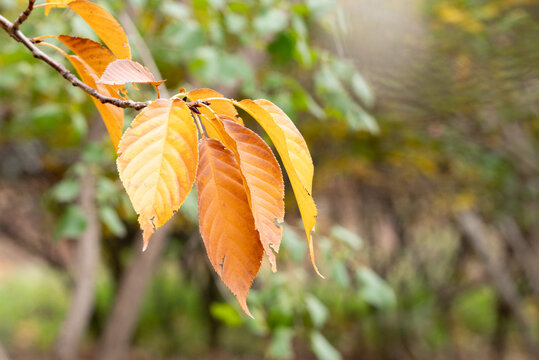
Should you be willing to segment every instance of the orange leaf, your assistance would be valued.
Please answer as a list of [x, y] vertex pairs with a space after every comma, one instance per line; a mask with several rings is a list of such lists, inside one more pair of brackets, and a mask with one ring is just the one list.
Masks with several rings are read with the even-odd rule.
[[98, 76], [101, 76], [109, 64], [115, 60], [115, 58], [109, 50], [101, 44], [90, 39], [79, 37], [74, 37], [66, 35], [60, 35], [55, 37], [64, 44], [94, 70]]
[[254, 132], [234, 122], [224, 119], [223, 124], [228, 134], [235, 143], [236, 161], [240, 163], [240, 168], [247, 185], [250, 203], [254, 218], [256, 228], [260, 235], [260, 239], [271, 264], [272, 270], [276, 272], [276, 261], [274, 251], [278, 254], [282, 236], [282, 229], [280, 225], [284, 219], [284, 187], [283, 178], [279, 164], [268, 145]]
[[139, 63], [131, 60], [123, 59], [114, 61], [109, 64], [97, 83], [111, 85], [119, 85], [127, 83], [146, 83], [151, 84], [154, 86], [158, 86], [167, 80], [156, 81], [152, 73], [145, 67]]
[[182, 100], [173, 100], [161, 99], [152, 103], [140, 112], [122, 138], [119, 148], [119, 155], [117, 162], [120, 178], [139, 217], [140, 226], [143, 231], [144, 250], [147, 246], [150, 238], [156, 229], [165, 224], [180, 207], [189, 193], [195, 178], [198, 160], [197, 139], [197, 130], [187, 106]]
[[316, 272], [321, 276], [315, 263], [314, 250], [311, 234], [315, 226], [317, 214], [317, 209], [311, 194], [314, 169], [311, 156], [305, 141], [302, 136], [293, 123], [285, 113], [275, 105], [269, 101], [265, 100], [258, 100], [254, 101], [246, 99], [239, 102], [233, 102], [238, 106], [247, 112], [262, 126], [273, 142], [281, 158], [291, 183], [300, 210], [308, 242], [311, 261]]
[[[91, 97], [101, 116], [105, 124], [114, 146], [115, 150], [118, 150], [118, 145], [122, 135], [124, 116], [124, 110], [111, 104], [104, 104], [92, 96]], [[73, 65], [80, 76], [82, 81], [89, 86], [95, 89], [103, 95], [113, 97], [118, 97], [118, 94], [111, 88], [95, 83], [95, 79], [97, 79], [97, 75], [93, 69], [80, 58], [78, 56], [68, 55], [68, 59]]]
[[[236, 122], [244, 126], [243, 120], [239, 116], [237, 111], [234, 106], [230, 102], [230, 100], [226, 98], [221, 94], [211, 89], [203, 88], [201, 89], [196, 89], [189, 92], [187, 96], [190, 101], [195, 101], [199, 100], [210, 99], [210, 106], [214, 112], [218, 115], [225, 115], [230, 117]], [[205, 115], [209, 117], [213, 116], [210, 110], [204, 107], [200, 107], [200, 111]], [[217, 100], [214, 98], [223, 98], [223, 100]]]
[[127, 36], [121, 26], [111, 14], [102, 7], [87, 0], [76, 0], [68, 3], [67, 6], [77, 13], [81, 17], [85, 20], [118, 59], [131, 59], [131, 52]]
[[199, 144], [200, 159], [197, 177], [197, 184], [199, 203], [199, 222], [200, 230], [210, 262], [221, 279], [236, 297], [241, 307], [246, 314], [252, 317], [247, 306], [246, 298], [252, 282], [259, 270], [263, 254], [263, 248], [260, 242], [258, 233], [255, 229], [254, 221], [248, 201], [239, 167], [232, 152], [224, 147], [222, 143], [214, 139], [202, 139]]

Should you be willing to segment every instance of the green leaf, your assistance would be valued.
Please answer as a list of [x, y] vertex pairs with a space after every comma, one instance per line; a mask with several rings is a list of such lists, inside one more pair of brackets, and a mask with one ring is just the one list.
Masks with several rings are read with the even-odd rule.
[[374, 95], [370, 89], [370, 88], [366, 81], [361, 74], [355, 72], [350, 79], [350, 85], [352, 90], [361, 101], [368, 107], [373, 107], [375, 100]]
[[123, 237], [126, 233], [126, 229], [123, 222], [119, 217], [117, 213], [112, 207], [108, 206], [104, 206], [99, 209], [99, 216], [101, 220], [106, 226], [115, 236], [119, 237]]
[[361, 285], [359, 292], [360, 295], [364, 301], [373, 306], [381, 309], [394, 308], [396, 305], [396, 297], [394, 291], [385, 281], [369, 268], [363, 268], [356, 271], [356, 276]]
[[198, 198], [195, 186], [193, 187], [181, 207], [180, 211], [184, 216], [187, 219], [193, 223], [198, 223]]
[[267, 354], [269, 358], [276, 359], [289, 359], [293, 357], [292, 341], [294, 333], [292, 328], [284, 327], [279, 327], [275, 332], [270, 343]]
[[210, 306], [210, 312], [213, 317], [218, 320], [222, 322], [226, 325], [230, 327], [236, 327], [242, 325], [243, 321], [237, 311], [234, 307], [227, 303], [214, 302]]
[[347, 288], [350, 286], [351, 280], [346, 267], [343, 261], [336, 260], [332, 260], [332, 276], [336, 283], [343, 288]]
[[257, 32], [262, 35], [273, 34], [277, 33], [287, 28], [288, 24], [288, 15], [285, 11], [278, 9], [273, 8], [273, 9], [264, 12], [254, 19], [254, 27]]
[[51, 194], [53, 198], [57, 201], [62, 202], [69, 202], [73, 200], [78, 196], [80, 189], [79, 183], [73, 179], [65, 179], [56, 185], [51, 189]]
[[80, 207], [76, 205], [72, 205], [67, 208], [62, 216], [59, 221], [55, 231], [55, 236], [57, 239], [64, 238], [76, 238], [80, 236], [84, 231], [86, 229], [87, 223], [84, 213]]
[[314, 326], [318, 328], [322, 327], [326, 321], [329, 314], [327, 307], [317, 298], [311, 294], [307, 294], [305, 300], [308, 312], [312, 321]]
[[311, 347], [314, 353], [319, 360], [342, 360], [342, 356], [335, 347], [333, 347], [321, 333], [317, 331], [313, 331], [311, 334]]
[[351, 247], [352, 249], [357, 250], [361, 249], [363, 245], [363, 240], [360, 236], [346, 228], [339, 225], [337, 225], [332, 227], [330, 232], [332, 237], [337, 240], [341, 241]]
[[303, 240], [286, 224], [283, 227], [283, 238], [282, 245], [291, 253], [292, 257], [296, 262], [300, 262], [304, 260], [306, 255], [306, 247]]

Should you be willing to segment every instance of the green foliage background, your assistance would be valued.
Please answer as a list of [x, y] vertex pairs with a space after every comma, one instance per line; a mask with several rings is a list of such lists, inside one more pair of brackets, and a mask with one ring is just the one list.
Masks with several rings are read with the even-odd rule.
[[[213, 350], [232, 358], [333, 359], [468, 358], [490, 349], [494, 353], [501, 326], [506, 326], [507, 356], [527, 354], [521, 335], [479, 262], [464, 241], [454, 217], [468, 209], [481, 215], [494, 233], [500, 220], [511, 218], [535, 250], [539, 233], [539, 87], [539, 6], [531, 0], [414, 0], [425, 34], [402, 45], [415, 54], [405, 68], [384, 68], [385, 61], [374, 65], [353, 50], [365, 40], [361, 25], [354, 22], [354, 1], [308, 0], [295, 1], [157, 0], [128, 1], [97, 1], [115, 14], [127, 13], [136, 24], [172, 94], [182, 88], [211, 87], [232, 98], [267, 98], [284, 108], [307, 139], [315, 164], [315, 198], [321, 208], [316, 240], [319, 261], [327, 280], [317, 279], [305, 258], [306, 250], [293, 198], [287, 195], [287, 223], [276, 275], [265, 264], [248, 299], [255, 321], [240, 316], [233, 301], [215, 285], [196, 234], [196, 200], [191, 196], [176, 219], [172, 242], [146, 296], [132, 350], [140, 358], [170, 357], [211, 358]], [[16, 183], [39, 188], [41, 209], [51, 237], [59, 243], [74, 239], [84, 230], [87, 222], [76, 202], [80, 190], [77, 178], [87, 166], [98, 169], [98, 201], [104, 236], [96, 309], [87, 341], [90, 348], [101, 333], [122, 272], [128, 263], [137, 228], [135, 215], [117, 177], [110, 140], [88, 136], [101, 120], [86, 95], [69, 84], [6, 35], [0, 33], [0, 180], [4, 188]], [[32, 261], [16, 272], [0, 273], [0, 340], [12, 354], [46, 353], [51, 348], [69, 301], [69, 274], [63, 269]], [[67, 10], [55, 8], [47, 18], [39, 8], [22, 28], [28, 35], [71, 34], [96, 38], [85, 23]], [[539, 302], [520, 266], [519, 258], [508, 251], [507, 270], [515, 280], [534, 339], [539, 338]], [[0, 0], [0, 13], [14, 19], [26, 1]], [[141, 86], [141, 91], [130, 90], [138, 100], [156, 97], [151, 88]], [[389, 225], [392, 242], [387, 246], [381, 224]], [[491, 245], [492, 252], [508, 247], [503, 242]], [[127, 111], [127, 120], [136, 113]]]

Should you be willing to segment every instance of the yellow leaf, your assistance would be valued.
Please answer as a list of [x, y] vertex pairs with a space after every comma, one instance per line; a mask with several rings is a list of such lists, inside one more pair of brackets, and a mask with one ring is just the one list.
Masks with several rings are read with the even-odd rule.
[[311, 156], [305, 141], [302, 136], [293, 123], [284, 112], [271, 102], [266, 100], [258, 100], [254, 101], [246, 99], [239, 102], [234, 102], [234, 104], [246, 111], [262, 126], [273, 142], [281, 158], [291, 183], [300, 210], [308, 242], [311, 261], [316, 272], [321, 276], [315, 263], [314, 250], [311, 234], [314, 230], [317, 214], [317, 209], [311, 194], [314, 169]]
[[[111, 104], [104, 104], [92, 96], [91, 95], [92, 100], [97, 108], [104, 122], [115, 149], [118, 150], [118, 145], [122, 134], [124, 117], [124, 113], [123, 109]], [[98, 84], [96, 84], [97, 75], [95, 71], [78, 56], [70, 55], [69, 54], [68, 59], [75, 68], [81, 79], [85, 84], [95, 89], [103, 95], [111, 97], [119, 97], [116, 91], [110, 87]]]
[[45, 10], [45, 14], [47, 17], [50, 11], [52, 7], [67, 7], [67, 4], [74, 0], [46, 0], [46, 4], [52, 3], [51, 4], [46, 6]]
[[[204, 88], [192, 90], [187, 94], [187, 98], [191, 101], [210, 99], [210, 106], [214, 112], [218, 115], [225, 115], [231, 117], [233, 120], [241, 125], [244, 125], [243, 120], [239, 116], [237, 111], [234, 106], [230, 102], [230, 100], [226, 98], [221, 94], [211, 89]], [[204, 107], [200, 107], [200, 112], [210, 118], [213, 114], [208, 109]], [[215, 98], [223, 98], [223, 100], [219, 100]]]
[[202, 139], [199, 145], [200, 159], [197, 177], [197, 184], [199, 203], [199, 222], [200, 230], [208, 256], [213, 267], [222, 280], [235, 296], [244, 312], [252, 317], [247, 306], [246, 299], [253, 280], [258, 272], [261, 265], [263, 250], [250, 208], [239, 167], [232, 152], [224, 147], [222, 143], [214, 139]]
[[119, 156], [117, 162], [120, 178], [139, 217], [139, 222], [143, 232], [144, 248], [148, 246], [149, 239], [156, 229], [165, 224], [180, 207], [189, 193], [195, 178], [198, 160], [197, 139], [197, 131], [187, 106], [183, 101], [161, 99], [152, 103], [140, 112], [122, 138], [119, 148]]
[[114, 55], [117, 59], [131, 59], [131, 54], [128, 39], [123, 29], [113, 16], [100, 6], [89, 1], [85, 0], [76, 0], [68, 3], [67, 6], [81, 16], [103, 41]]
[[284, 184], [280, 167], [270, 148], [261, 137], [252, 131], [232, 121], [224, 119], [223, 123], [227, 133], [234, 142], [234, 152], [247, 186], [249, 202], [253, 213], [256, 228], [260, 235], [260, 240], [269, 259], [273, 271], [276, 271], [276, 261], [274, 251], [278, 254], [282, 236], [282, 228], [281, 224], [284, 220]]

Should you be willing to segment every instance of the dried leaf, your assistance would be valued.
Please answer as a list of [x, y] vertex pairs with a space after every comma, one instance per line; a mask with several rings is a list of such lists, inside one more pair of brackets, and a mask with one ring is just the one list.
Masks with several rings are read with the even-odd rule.
[[210, 262], [221, 279], [236, 297], [241, 307], [246, 314], [252, 317], [247, 306], [246, 298], [252, 282], [259, 270], [263, 254], [263, 248], [260, 242], [258, 233], [255, 229], [254, 221], [248, 201], [239, 167], [232, 152], [224, 147], [222, 143], [214, 139], [204, 139], [199, 142], [200, 159], [197, 177], [197, 183], [199, 202], [199, 222], [200, 230]]
[[312, 264], [316, 272], [321, 276], [318, 270], [315, 262], [314, 251], [311, 234], [314, 228], [316, 222], [317, 212], [316, 206], [311, 195], [314, 169], [310, 153], [304, 139], [293, 123], [284, 112], [271, 102], [266, 100], [258, 100], [254, 101], [246, 99], [239, 102], [234, 103], [247, 112], [261, 125], [270, 137], [276, 148], [281, 158], [291, 183], [301, 214], [307, 237]]
[[[201, 89], [196, 89], [189, 92], [187, 96], [190, 101], [193, 101], [209, 99], [210, 106], [214, 112], [218, 115], [225, 115], [230, 117], [234, 121], [244, 126], [243, 120], [239, 116], [237, 111], [234, 106], [230, 102], [230, 100], [226, 98], [221, 94], [211, 89], [203, 88]], [[213, 113], [206, 108], [201, 106], [200, 111], [208, 117], [212, 117]], [[223, 98], [223, 100], [217, 100], [214, 98]]]
[[111, 85], [120, 85], [128, 83], [147, 83], [157, 87], [166, 80], [156, 81], [152, 73], [145, 67], [139, 63], [131, 60], [121, 59], [123, 60], [117, 60], [109, 64], [97, 83]]
[[239, 164], [248, 189], [249, 200], [255, 222], [255, 226], [259, 233], [261, 242], [268, 257], [273, 271], [276, 271], [276, 261], [274, 252], [278, 253], [282, 237], [282, 228], [281, 224], [284, 220], [284, 187], [283, 178], [280, 167], [270, 148], [261, 137], [249, 129], [229, 120], [224, 119], [223, 123], [227, 133], [234, 140], [236, 160]]
[[120, 143], [117, 164], [121, 180], [139, 217], [139, 222], [143, 232], [144, 248], [148, 246], [149, 239], [156, 229], [165, 224], [180, 207], [186, 198], [191, 188], [195, 178], [198, 159], [197, 140], [197, 131], [187, 106], [183, 101], [161, 99], [152, 103], [140, 112], [124, 135]]
[[68, 3], [67, 6], [81, 16], [96, 33], [112, 52], [117, 59], [131, 59], [131, 54], [130, 48], [127, 36], [121, 26], [111, 14], [105, 9], [98, 5], [86, 0], [76, 0]]

